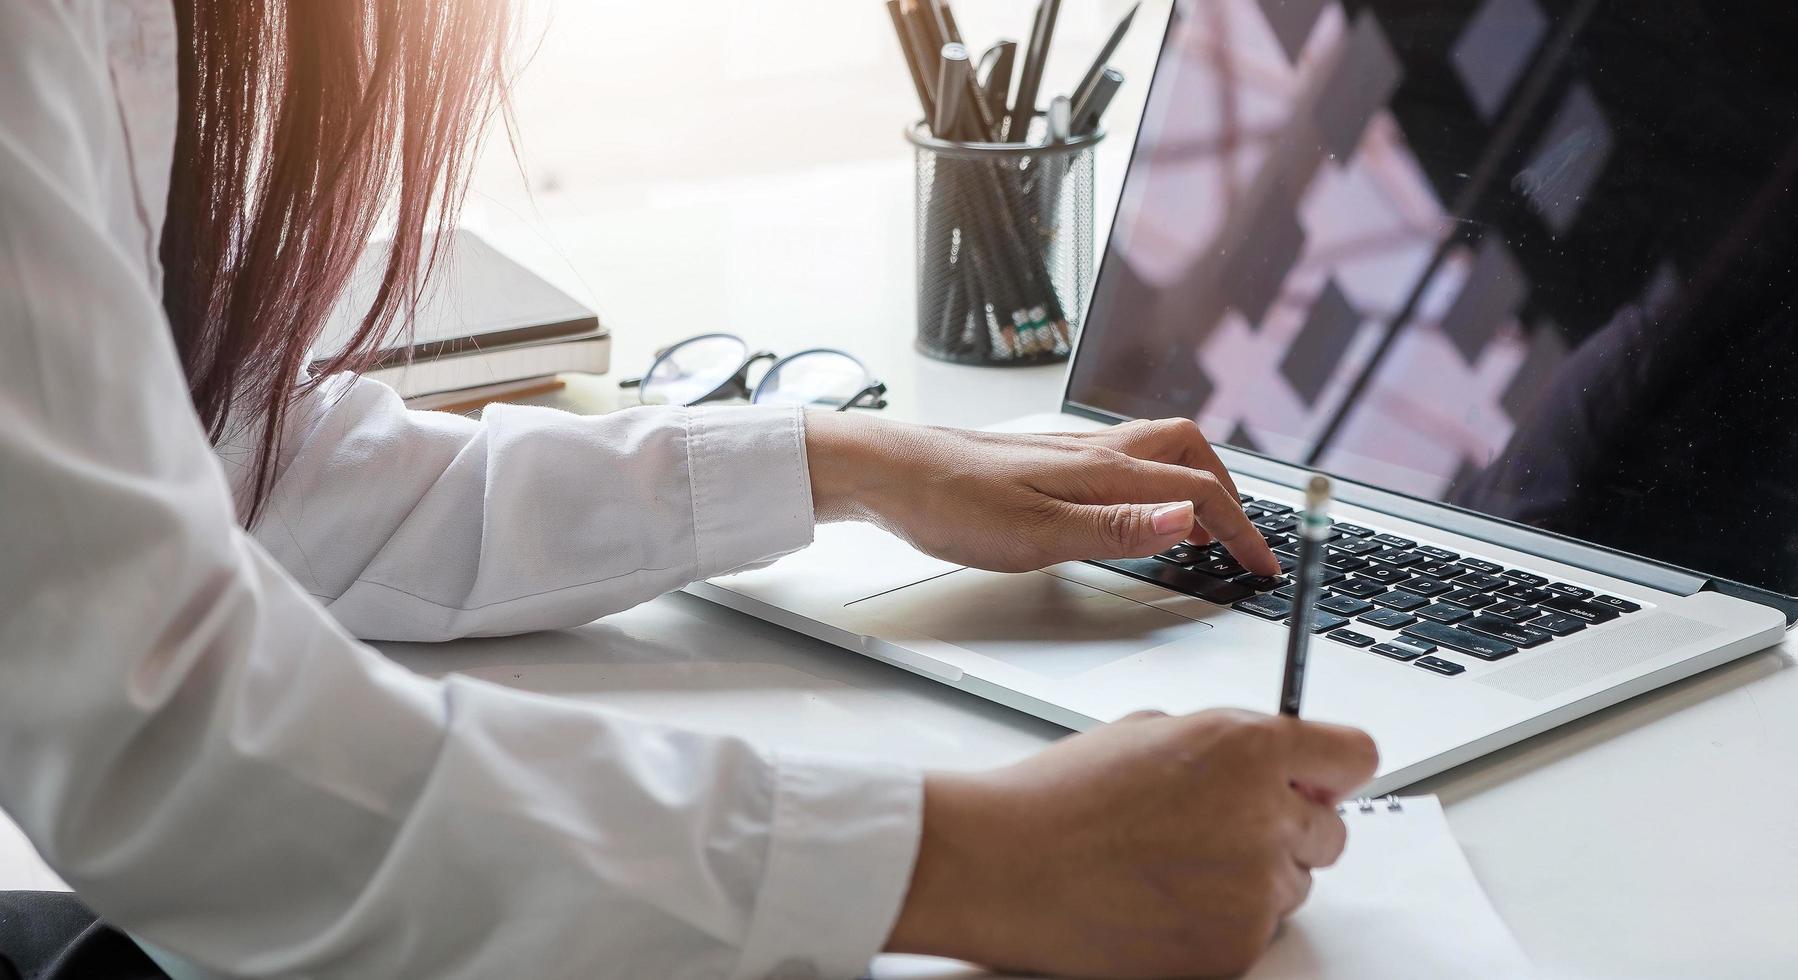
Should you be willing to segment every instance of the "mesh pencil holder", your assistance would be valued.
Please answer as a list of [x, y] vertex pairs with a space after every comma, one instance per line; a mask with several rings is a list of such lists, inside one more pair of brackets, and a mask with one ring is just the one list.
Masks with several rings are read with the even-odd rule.
[[938, 139], [921, 123], [907, 131], [916, 157], [917, 348], [929, 357], [958, 363], [1022, 367], [1067, 359], [1082, 321], [1094, 271], [1094, 150], [1104, 134], [1085, 135], [1058, 143], [961, 143]]

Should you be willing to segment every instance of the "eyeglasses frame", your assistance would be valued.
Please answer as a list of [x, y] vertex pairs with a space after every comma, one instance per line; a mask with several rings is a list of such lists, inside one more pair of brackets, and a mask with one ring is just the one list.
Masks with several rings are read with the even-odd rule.
[[[754, 403], [755, 397], [768, 377], [777, 374], [782, 367], [796, 359], [815, 354], [834, 354], [846, 357], [861, 367], [871, 382], [833, 411], [846, 412], [852, 408], [883, 409], [889, 406], [885, 398], [887, 386], [873, 377], [861, 360], [848, 352], [835, 348], [813, 347], [782, 357], [771, 351], [763, 350], [752, 351], [732, 374], [707, 394], [685, 403], [684, 408], [719, 400], [742, 398]], [[657, 351], [655, 359], [643, 377], [620, 381], [620, 388], [639, 388], [672, 353], [692, 343], [712, 339], [736, 340], [748, 349], [748, 342], [736, 334], [716, 332], [690, 337]], [[748, 385], [748, 373], [755, 364], [770, 359], [774, 360], [753, 391]]]

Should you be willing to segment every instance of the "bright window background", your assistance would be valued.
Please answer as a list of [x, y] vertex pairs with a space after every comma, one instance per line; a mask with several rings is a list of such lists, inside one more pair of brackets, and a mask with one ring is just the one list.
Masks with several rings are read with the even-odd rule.
[[[538, 48], [517, 79], [513, 93], [523, 171], [503, 138], [489, 140], [476, 174], [464, 222], [598, 311], [613, 333], [614, 374], [639, 373], [658, 347], [693, 334], [727, 329], [774, 350], [833, 345], [859, 355], [894, 388], [896, 403], [922, 407], [956, 401], [934, 387], [966, 383], [914, 354], [913, 158], [902, 131], [921, 114], [882, 0], [774, 0], [756, 4], [708, 0], [650, 3], [514, 0], [529, 4], [526, 42]], [[1106, 121], [1110, 135], [1099, 151], [1096, 231], [1102, 239], [1110, 224], [1171, 0], [1147, 0], [1114, 63], [1128, 78]], [[1048, 63], [1042, 102], [1073, 88], [1131, 0], [1064, 0], [1056, 49]], [[1035, 0], [960, 0], [954, 11], [975, 56], [1001, 37], [1027, 42]], [[989, 420], [973, 409], [954, 421], [983, 424], [1046, 406], [1019, 407], [994, 393]]]
[[[542, 42], [517, 81], [515, 104], [528, 174], [537, 194], [618, 182], [764, 172], [904, 155], [901, 127], [919, 112], [882, 0], [769, 0], [757, 3], [699, 0], [671, 3], [520, 0], [528, 4], [525, 43]], [[1065, 0], [1041, 103], [1072, 88], [1131, 0]], [[1131, 77], [1109, 119], [1135, 124], [1167, 13], [1167, 0], [1149, 0], [1115, 63]], [[1035, 5], [1031, 0], [962, 0], [954, 9], [974, 58], [1002, 36], [1026, 44]], [[510, 197], [519, 180], [508, 149], [490, 145], [478, 183], [482, 192]]]

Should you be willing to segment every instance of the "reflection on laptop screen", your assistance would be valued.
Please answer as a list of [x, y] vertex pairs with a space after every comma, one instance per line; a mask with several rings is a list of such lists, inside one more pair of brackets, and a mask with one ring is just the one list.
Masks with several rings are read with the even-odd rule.
[[1791, 595], [1798, 594], [1798, 58], [1798, 7], [1790, 3], [1608, 0], [1181, 0], [1173, 17], [1070, 387], [1070, 404], [1117, 417], [1192, 416], [1214, 438], [1255, 452]]

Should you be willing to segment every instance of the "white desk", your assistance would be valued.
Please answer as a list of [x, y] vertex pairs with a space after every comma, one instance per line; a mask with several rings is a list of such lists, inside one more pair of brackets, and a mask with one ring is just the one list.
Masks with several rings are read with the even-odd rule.
[[[1798, 646], [1788, 643], [1463, 767], [1416, 788], [1439, 794], [1482, 882], [1528, 952], [1551, 977], [1741, 977], [1798, 976]], [[543, 201], [546, 224], [530, 231], [489, 224], [500, 241], [563, 271], [564, 282], [605, 284], [604, 310], [617, 331], [618, 371], [627, 372], [661, 342], [710, 329], [733, 328], [761, 344], [790, 350], [825, 337], [862, 355], [893, 386], [893, 415], [977, 426], [1055, 405], [1061, 377], [1057, 369], [981, 370], [927, 362], [910, 351], [909, 180], [906, 159], [893, 159], [801, 174], [638, 187], [601, 201]], [[463, 671], [507, 685], [583, 698], [657, 720], [743, 734], [772, 746], [804, 746], [901, 760], [925, 767], [983, 767], [1018, 759], [1063, 733], [1052, 726], [678, 594], [581, 630], [496, 641], [390, 648], [395, 658], [421, 671]], [[55, 883], [8, 826], [0, 823], [0, 888]], [[597, 378], [574, 386], [577, 397], [604, 398], [613, 382]]]
[[[1798, 645], [1789, 643], [1547, 734], [1414, 787], [1443, 797], [1458, 837], [1497, 908], [1547, 977], [1761, 978], [1798, 975]], [[771, 746], [819, 749], [905, 761], [922, 767], [979, 768], [1011, 762], [1064, 733], [1059, 728], [684, 595], [675, 595], [578, 631], [505, 640], [388, 648], [399, 661], [422, 671], [460, 671], [524, 689], [579, 697], [646, 718], [743, 735]]]

